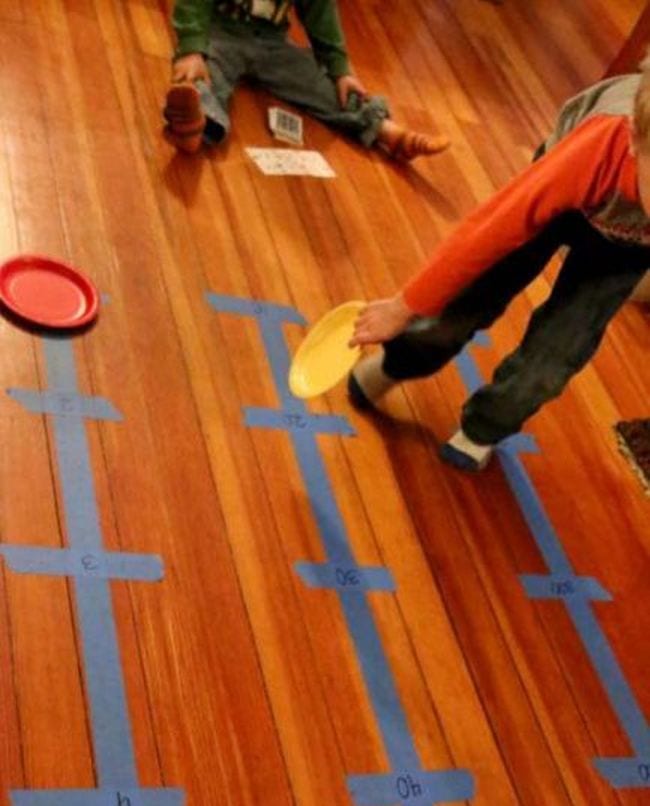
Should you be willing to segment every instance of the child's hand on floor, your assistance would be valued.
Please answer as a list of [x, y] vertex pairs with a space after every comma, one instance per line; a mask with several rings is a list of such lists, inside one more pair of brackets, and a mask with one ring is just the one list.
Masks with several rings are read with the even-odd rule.
[[345, 109], [348, 103], [350, 94], [355, 93], [359, 96], [361, 100], [365, 100], [369, 96], [362, 82], [355, 76], [350, 74], [341, 76], [336, 79], [336, 86], [340, 107]]
[[205, 59], [201, 53], [191, 53], [178, 58], [174, 63], [172, 69], [172, 83], [178, 83], [187, 82], [192, 83], [201, 79], [209, 82], [209, 75], [207, 65]]
[[407, 306], [401, 294], [392, 298], [380, 300], [370, 303], [359, 315], [355, 324], [353, 336], [349, 344], [350, 347], [361, 345], [381, 343], [389, 340], [400, 334], [406, 327], [414, 315], [413, 311]]

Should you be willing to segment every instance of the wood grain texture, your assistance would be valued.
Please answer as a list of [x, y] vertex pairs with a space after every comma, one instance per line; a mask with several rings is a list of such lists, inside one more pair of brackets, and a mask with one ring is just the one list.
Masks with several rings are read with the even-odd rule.
[[[307, 589], [293, 570], [297, 561], [324, 561], [324, 545], [292, 444], [284, 432], [246, 428], [242, 408], [280, 405], [258, 328], [252, 321], [212, 311], [204, 299], [207, 291], [292, 305], [311, 323], [339, 301], [389, 295], [414, 272], [459, 219], [527, 163], [565, 97], [605, 75], [646, 7], [644, 0], [505, 0], [501, 5], [471, 0], [339, 0], [353, 65], [370, 90], [388, 95], [395, 118], [424, 131], [444, 132], [453, 139], [450, 151], [406, 167], [364, 150], [305, 118], [305, 146], [321, 151], [337, 173], [334, 180], [262, 176], [243, 148], [277, 145], [265, 127], [270, 96], [246, 86], [234, 96], [232, 138], [220, 148], [191, 158], [176, 154], [160, 135], [171, 48], [168, 0], [0, 0], [0, 258], [38, 250], [80, 265], [109, 298], [97, 325], [74, 344], [81, 389], [112, 401], [123, 422], [89, 422], [86, 427], [104, 543], [111, 550], [161, 554], [166, 571], [163, 583], [112, 582], [111, 590], [140, 784], [184, 788], [189, 806], [350, 806], [346, 775], [389, 771], [389, 760], [339, 601], [332, 591]], [[594, 770], [593, 757], [630, 756], [627, 737], [561, 604], [527, 599], [517, 576], [545, 572], [544, 562], [498, 466], [469, 479], [441, 465], [435, 449], [454, 427], [465, 395], [457, 370], [448, 366], [438, 377], [391, 391], [380, 415], [365, 417], [350, 409], [343, 386], [308, 404], [311, 412], [345, 414], [358, 432], [356, 438], [318, 437], [319, 448], [358, 563], [391, 568], [397, 592], [367, 597], [421, 761], [426, 769], [468, 768], [476, 778], [479, 806], [643, 806], [648, 790], [613, 790]], [[644, 714], [650, 714], [650, 615], [648, 501], [616, 447], [612, 426], [619, 419], [648, 416], [650, 323], [646, 308], [629, 304], [618, 316], [594, 362], [528, 424], [542, 451], [523, 460], [577, 574], [596, 577], [615, 599], [594, 609]], [[72, 580], [15, 575], [3, 565], [0, 583], [0, 806], [10, 803], [10, 789], [95, 787], [97, 783]], [[0, 396], [2, 542], [14, 545], [65, 546], [66, 528], [51, 422]], [[41, 341], [2, 319], [0, 373], [4, 389], [46, 387]], [[474, 350], [485, 376], [517, 342], [533, 307], [546, 296], [557, 267], [551, 266], [492, 329], [492, 347]], [[286, 343], [295, 351], [305, 329], [287, 324]]]

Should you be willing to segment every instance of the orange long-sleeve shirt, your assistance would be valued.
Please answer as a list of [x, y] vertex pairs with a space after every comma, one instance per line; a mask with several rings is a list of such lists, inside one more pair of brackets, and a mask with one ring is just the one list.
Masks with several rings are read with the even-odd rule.
[[558, 214], [572, 209], [579, 210], [606, 236], [650, 244], [650, 222], [639, 206], [636, 159], [631, 152], [631, 127], [628, 115], [595, 114], [587, 118], [566, 135], [541, 158], [528, 167], [466, 218], [435, 252], [427, 266], [403, 288], [405, 303], [417, 314], [436, 315], [462, 290], [501, 259], [536, 235]]

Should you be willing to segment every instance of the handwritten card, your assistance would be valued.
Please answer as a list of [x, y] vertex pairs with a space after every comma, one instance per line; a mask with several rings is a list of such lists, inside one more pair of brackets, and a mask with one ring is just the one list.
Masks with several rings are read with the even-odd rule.
[[323, 178], [332, 178], [336, 176], [329, 164], [319, 152], [306, 150], [254, 148], [245, 148], [247, 153], [263, 173], [270, 175], [280, 175], [311, 176]]

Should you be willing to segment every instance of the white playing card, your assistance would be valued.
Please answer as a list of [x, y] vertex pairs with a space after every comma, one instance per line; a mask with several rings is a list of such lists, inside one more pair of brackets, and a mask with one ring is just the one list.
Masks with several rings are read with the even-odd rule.
[[270, 107], [268, 110], [269, 125], [273, 133], [276, 138], [288, 142], [299, 145], [303, 145], [303, 122], [300, 116], [285, 110], [279, 107]]
[[247, 153], [260, 169], [264, 173], [268, 175], [296, 175], [311, 176], [323, 178], [332, 178], [336, 176], [330, 165], [319, 152], [306, 150], [250, 148], [245, 148]]

